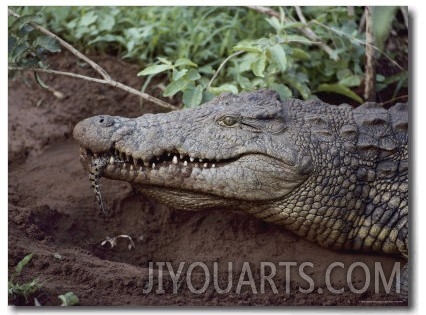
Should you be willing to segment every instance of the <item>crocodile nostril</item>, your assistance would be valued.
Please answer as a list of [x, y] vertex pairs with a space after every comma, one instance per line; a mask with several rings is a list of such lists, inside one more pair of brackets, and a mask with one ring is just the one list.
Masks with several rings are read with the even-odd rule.
[[102, 123], [104, 122], [104, 118], [100, 118], [99, 122]]

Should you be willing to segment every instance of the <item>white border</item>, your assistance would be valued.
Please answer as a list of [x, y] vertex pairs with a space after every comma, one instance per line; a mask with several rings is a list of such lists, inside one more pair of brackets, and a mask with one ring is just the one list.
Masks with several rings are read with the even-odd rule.
[[[412, 57], [410, 70], [415, 73], [411, 75], [410, 105], [416, 109], [410, 124], [414, 124], [410, 140], [410, 146], [415, 157], [411, 159], [415, 164], [409, 166], [415, 170], [410, 172], [410, 193], [412, 197], [409, 210], [416, 212], [410, 232], [415, 231], [413, 238], [416, 247], [410, 249], [414, 259], [414, 284], [413, 288], [415, 304], [409, 309], [409, 313], [424, 314], [426, 310], [426, 301], [424, 297], [425, 273], [421, 267], [426, 265], [425, 250], [421, 250], [422, 241], [426, 239], [426, 228], [422, 225], [426, 224], [426, 209], [420, 205], [420, 194], [425, 191], [426, 167], [424, 158], [424, 139], [426, 122], [426, 105], [423, 88], [424, 79], [426, 75], [425, 58], [426, 47], [424, 34], [426, 34], [425, 26], [426, 12], [425, 8], [412, 2], [403, 4], [408, 5], [411, 18], [410, 32], [412, 33], [410, 48], [415, 50], [409, 57]], [[194, 312], [199, 313], [231, 313], [243, 311], [256, 312], [267, 312], [278, 311], [287, 313], [310, 314], [321, 312], [344, 312], [349, 314], [386, 312], [399, 313], [407, 313], [406, 309], [380, 308], [329, 308], [323, 309], [319, 307], [304, 309], [280, 307], [281, 308], [253, 308], [235, 309], [225, 308], [201, 309], [191, 308], [159, 309], [158, 313]], [[1, 314], [36, 314], [37, 309], [13, 308], [7, 306], [7, 251], [8, 247], [7, 224], [7, 218], [1, 220], [1, 230], [4, 235], [0, 239], [2, 257], [1, 264], [0, 298], [1, 302]], [[135, 313], [156, 311], [155, 308], [121, 309], [111, 308], [107, 310], [80, 308], [56, 309], [43, 308], [39, 311], [51, 313], [66, 312], [77, 312], [81, 314], [102, 314], [106, 312], [110, 314]], [[20, 1], [9, 1], [1, 6], [1, 12], [3, 17], [0, 21], [1, 38], [3, 45], [7, 44], [7, 5], [66, 5], [57, 1], [37, 1], [22, 0]], [[8, 144], [7, 133], [7, 69], [6, 65], [3, 74], [2, 95], [3, 101], [0, 106], [2, 122], [0, 135], [1, 147], [5, 148]], [[193, 1], [179, 1], [179, 3], [168, 1], [109, 1], [89, 1], [93, 5], [194, 5]], [[8, 210], [7, 170], [8, 163], [4, 148], [0, 154], [1, 164], [5, 171], [1, 181], [3, 197], [0, 210], [5, 218]], [[203, 0], [202, 5], [259, 5], [259, 1], [229, 1], [225, 3], [221, 1]], [[304, 1], [296, 3], [285, 3], [274, 1], [270, 1], [261, 5], [317, 5], [316, 1]], [[373, 1], [375, 5], [401, 5], [401, 1]], [[4, 47], [0, 51], [0, 59], [6, 64], [8, 50]], [[89, 5], [88, 1], [75, 1], [71, 5]], [[353, 1], [340, 1], [338, 5], [354, 5]], [[321, 4], [337, 5], [329, 1]], [[422, 94], [416, 92], [420, 87]], [[365, 2], [357, 5], [366, 5]], [[202, 4], [198, 1], [197, 6]]]

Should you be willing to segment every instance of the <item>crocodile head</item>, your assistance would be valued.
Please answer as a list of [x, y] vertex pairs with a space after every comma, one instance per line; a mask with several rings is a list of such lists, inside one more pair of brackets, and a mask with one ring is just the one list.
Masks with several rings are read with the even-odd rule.
[[238, 206], [242, 203], [263, 203], [281, 198], [289, 193], [306, 180], [315, 168], [311, 157], [297, 141], [300, 128], [289, 115], [276, 93], [267, 90], [237, 95], [223, 95], [197, 108], [172, 112], [164, 114], [147, 114], [137, 118], [127, 118], [102, 115], [89, 118], [82, 121], [75, 126], [73, 135], [80, 145], [80, 155], [83, 166], [89, 171], [93, 166], [93, 161], [104, 161], [98, 170], [100, 176], [112, 179], [126, 181], [138, 186], [141, 192], [176, 208], [191, 210], [214, 207]]

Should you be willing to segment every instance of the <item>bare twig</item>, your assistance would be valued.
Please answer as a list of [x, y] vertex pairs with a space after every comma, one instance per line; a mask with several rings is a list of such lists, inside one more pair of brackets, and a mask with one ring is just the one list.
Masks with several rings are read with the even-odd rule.
[[404, 100], [406, 103], [408, 100], [409, 95], [400, 95], [402, 96], [395, 97], [391, 99], [380, 103], [382, 105], [386, 105], [386, 104], [394, 102], [401, 99], [405, 99]]
[[373, 29], [373, 25], [371, 7], [367, 6], [365, 7], [366, 15], [366, 42], [365, 53], [366, 59], [364, 87], [364, 99], [368, 101], [375, 101], [375, 92], [376, 70], [376, 63], [375, 52], [374, 48], [375, 38]]
[[373, 19], [371, 15], [371, 9], [373, 8], [367, 6], [365, 9], [366, 14], [365, 15], [365, 69], [364, 92], [364, 99], [367, 101], [373, 101], [376, 97], [376, 58], [375, 54], [376, 52], [373, 47], [374, 45], [375, 39], [373, 27]]
[[306, 24], [307, 23], [302, 11], [300, 7], [301, 6], [295, 6], [295, 10], [298, 17], [300, 21], [304, 24]]
[[[89, 64], [93, 69], [104, 78], [100, 79], [72, 73], [53, 70], [32, 68], [31, 69], [16, 67], [9, 67], [9, 70], [42, 72], [68, 76], [86, 80], [89, 81], [105, 84], [118, 88], [130, 93], [138, 96], [159, 106], [169, 109], [175, 110], [176, 107], [159, 99], [130, 87], [112, 79], [108, 72], [92, 60], [80, 52], [67, 42], [48, 30], [32, 22], [31, 21], [31, 26], [43, 33], [55, 39], [65, 48], [75, 55], [75, 56]], [[9, 9], [9, 14], [16, 18], [21, 17], [16, 13]]]
[[408, 31], [409, 24], [409, 20], [408, 7], [406, 6], [401, 6], [400, 9], [403, 16], [404, 22], [407, 29]]
[[[298, 13], [299, 18], [301, 22], [305, 24], [305, 26], [299, 29], [300, 32], [326, 52], [329, 56], [329, 57], [335, 61], [339, 61], [339, 56], [335, 53], [331, 47], [321, 41], [317, 35], [306, 25], [306, 20], [301, 12], [300, 8], [296, 6], [296, 12], [300, 10], [300, 14]], [[267, 7], [259, 6], [247, 6], [251, 9], [267, 15], [268, 15], [280, 18], [280, 14], [272, 9]]]
[[211, 85], [223, 67], [227, 61], [228, 61], [232, 58], [245, 52], [243, 51], [237, 51], [237, 52], [232, 54], [225, 59], [220, 65], [214, 74], [209, 83], [207, 87], [208, 89], [209, 87], [210, 89]]
[[146, 100], [156, 104], [162, 107], [173, 110], [177, 109], [176, 107], [170, 104], [152, 96], [148, 94], [139, 91], [133, 88], [111, 79], [107, 80], [105, 79], [95, 78], [79, 74], [68, 72], [59, 71], [50, 69], [32, 68], [10, 67], [7, 69], [17, 71], [30, 71], [43, 73], [47, 73], [72, 77], [98, 83], [109, 85], [120, 89], [140, 97]]
[[249, 8], [256, 11], [260, 12], [260, 13], [272, 16], [279, 18], [280, 18], [280, 14], [274, 10], [270, 8], [262, 6], [248, 6], [248, 8]]
[[366, 21], [366, 10], [364, 10], [359, 23], [358, 27], [358, 31], [360, 34], [364, 30]]

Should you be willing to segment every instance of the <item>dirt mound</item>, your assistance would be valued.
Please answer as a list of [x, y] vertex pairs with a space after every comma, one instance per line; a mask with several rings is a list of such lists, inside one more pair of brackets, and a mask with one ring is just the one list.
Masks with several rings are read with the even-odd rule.
[[[333, 252], [301, 239], [277, 226], [265, 223], [241, 212], [230, 212], [219, 209], [205, 212], [188, 213], [166, 208], [136, 194], [128, 183], [101, 180], [108, 207], [115, 213], [108, 219], [101, 218], [88, 181], [88, 176], [79, 163], [78, 145], [71, 138], [73, 126], [81, 119], [100, 113], [133, 117], [155, 109], [147, 104], [141, 106], [138, 99], [121, 91], [97, 84], [64, 77], [41, 75], [46, 83], [63, 94], [64, 98], [60, 99], [37, 85], [29, 74], [9, 82], [9, 276], [13, 273], [14, 267], [27, 253], [34, 253], [33, 259], [24, 269], [19, 279], [20, 283], [38, 278], [43, 285], [38, 292], [27, 298], [9, 296], [9, 303], [17, 305], [34, 305], [34, 297], [43, 305], [60, 305], [58, 296], [72, 290], [79, 298], [81, 305], [362, 305], [401, 305], [397, 296], [382, 293], [374, 294], [374, 280], [367, 286], [370, 290], [360, 290], [366, 284], [364, 265], [374, 274], [375, 262], [380, 262], [388, 279], [397, 258], [384, 256]], [[143, 81], [137, 77], [138, 67], [107, 56], [99, 56], [94, 58], [117, 79], [139, 89]], [[79, 64], [68, 53], [51, 58], [52, 68], [94, 75], [93, 71]], [[351, 272], [350, 280], [360, 292], [352, 294], [347, 279], [347, 271], [356, 261], [360, 265]], [[136, 246], [129, 250], [130, 240], [126, 237], [117, 238], [113, 249], [105, 239], [120, 235], [130, 236]], [[328, 284], [325, 275], [328, 267], [335, 262], [343, 262], [345, 267], [335, 267]], [[330, 286], [336, 289], [343, 289], [343, 293], [335, 294], [329, 290]], [[301, 275], [299, 269], [304, 262], [310, 262]], [[303, 274], [314, 281], [312, 287]], [[312, 290], [308, 295], [302, 290]], [[182, 273], [177, 279], [179, 267]]]

